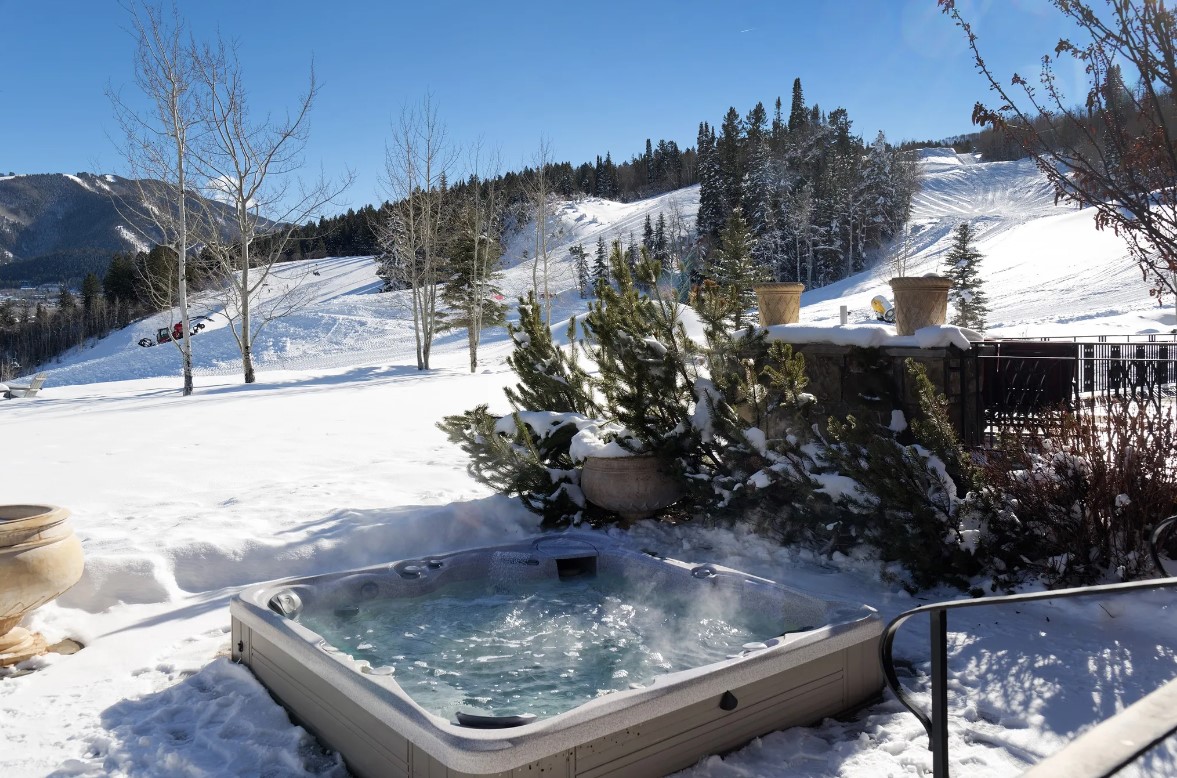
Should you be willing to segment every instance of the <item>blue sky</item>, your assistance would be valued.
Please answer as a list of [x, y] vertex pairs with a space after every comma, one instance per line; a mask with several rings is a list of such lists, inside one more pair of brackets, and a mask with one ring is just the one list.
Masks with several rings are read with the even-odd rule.
[[[801, 77], [807, 103], [847, 108], [855, 131], [870, 140], [882, 128], [890, 140], [936, 138], [969, 131], [972, 105], [987, 93], [972, 65], [961, 32], [937, 10], [935, 0], [759, 0], [560, 3], [546, 2], [311, 2], [304, 0], [182, 0], [179, 5], [196, 36], [237, 38], [254, 107], [282, 112], [304, 90], [312, 58], [322, 89], [313, 113], [307, 172], [355, 170], [357, 179], [337, 210], [384, 200], [380, 179], [391, 122], [430, 91], [453, 140], [465, 145], [481, 138], [485, 149], [499, 149], [505, 168], [519, 168], [533, 157], [542, 136], [548, 138], [556, 158], [577, 164], [609, 151], [617, 162], [643, 150], [646, 138], [675, 140], [681, 147], [693, 146], [699, 121], [718, 124], [730, 105], [744, 114], [759, 100], [769, 108], [778, 95], [788, 107], [794, 77]], [[133, 95], [132, 48], [126, 13], [115, 0], [0, 0], [0, 172], [119, 172], [126, 168], [110, 139], [117, 131], [104, 89], [109, 84]], [[992, 63], [1001, 72], [1037, 72], [1039, 59], [1065, 32], [1059, 17], [1044, 0], [961, 0]]]

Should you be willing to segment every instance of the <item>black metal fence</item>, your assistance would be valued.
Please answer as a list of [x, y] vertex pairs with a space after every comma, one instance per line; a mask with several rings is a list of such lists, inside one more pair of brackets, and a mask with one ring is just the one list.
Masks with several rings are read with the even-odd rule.
[[1063, 409], [1078, 413], [1122, 400], [1157, 407], [1177, 393], [1177, 335], [1149, 335], [1117, 338], [1113, 341], [1106, 337], [1030, 340], [1004, 340], [975, 343], [970, 355], [975, 365], [967, 372], [973, 383], [965, 397], [977, 406], [964, 416], [976, 421], [963, 431], [966, 439], [975, 445], [990, 441], [999, 431], [1032, 432], [1040, 430], [1054, 412]]

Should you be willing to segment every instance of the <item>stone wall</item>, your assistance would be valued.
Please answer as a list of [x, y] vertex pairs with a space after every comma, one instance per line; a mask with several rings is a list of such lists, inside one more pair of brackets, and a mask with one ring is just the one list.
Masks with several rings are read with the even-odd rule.
[[886, 426], [891, 424], [893, 410], [901, 410], [908, 421], [920, 417], [914, 385], [907, 373], [906, 360], [910, 358], [923, 365], [936, 390], [947, 398], [949, 417], [964, 443], [973, 444], [979, 441], [980, 383], [976, 376], [977, 362], [955, 346], [935, 348], [866, 348], [813, 343], [794, 345], [794, 350], [804, 355], [808, 385], [806, 390], [817, 398], [814, 415], [823, 424], [831, 416], [843, 419], [849, 415]]

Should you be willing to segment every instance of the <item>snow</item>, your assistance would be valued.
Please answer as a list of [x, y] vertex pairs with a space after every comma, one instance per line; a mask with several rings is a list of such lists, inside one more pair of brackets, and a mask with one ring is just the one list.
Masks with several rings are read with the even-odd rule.
[[929, 326], [918, 330], [911, 336], [897, 336], [894, 326], [881, 323], [839, 325], [815, 325], [793, 324], [773, 325], [766, 327], [768, 340], [793, 344], [804, 343], [821, 343], [868, 348], [877, 347], [939, 348], [952, 345], [967, 351], [971, 348], [970, 341], [980, 340], [983, 336], [979, 333], [963, 328], [945, 325]]
[[81, 178], [77, 176], [70, 174], [62, 174], [66, 178], [72, 181], [82, 187], [93, 192], [93, 188], [85, 181]]
[[142, 236], [124, 225], [116, 225], [116, 230], [121, 238], [137, 251], [142, 252], [146, 252], [150, 250], [151, 246]]
[[619, 424], [608, 422], [597, 423], [591, 422], [585, 425], [573, 436], [569, 446], [569, 455], [574, 463], [580, 463], [589, 457], [604, 458], [622, 458], [634, 456], [634, 452], [626, 449], [617, 442], [617, 437], [628, 437], [627, 431]]
[[[212, 317], [193, 343], [198, 369], [194, 396], [180, 397], [177, 350], [170, 344], [141, 349], [136, 341], [170, 322], [162, 314], [48, 364], [49, 381], [36, 399], [0, 402], [0, 433], [10, 452], [0, 473], [0, 502], [51, 502], [67, 506], [86, 553], [87, 570], [78, 586], [25, 620], [52, 642], [69, 636], [86, 646], [74, 656], [52, 655], [26, 664], [27, 675], [0, 678], [0, 773], [7, 775], [344, 775], [341, 764], [290, 720], [246, 670], [228, 661], [228, 599], [245, 584], [284, 576], [320, 573], [523, 537], [538, 530], [537, 517], [472, 480], [460, 453], [434, 425], [441, 417], [486, 402], [494, 413], [509, 410], [500, 390], [515, 381], [503, 361], [511, 346], [502, 330], [486, 334], [478, 371], [469, 373], [462, 333], [446, 334], [434, 346], [432, 370], [418, 372], [403, 294], [380, 294], [371, 258], [334, 258], [283, 267], [270, 287], [303, 285], [305, 307], [267, 327], [257, 344], [258, 383], [242, 386], [224, 308], [209, 299], [195, 311]], [[950, 618], [950, 742], [953, 775], [1012, 776], [1177, 674], [1177, 626], [1171, 592], [1058, 601], [954, 612]], [[1094, 230], [1090, 212], [1057, 208], [1031, 165], [992, 163], [940, 152], [924, 156], [929, 177], [915, 209], [919, 229], [909, 275], [938, 271], [953, 226], [968, 217], [979, 223], [982, 278], [992, 306], [989, 332], [1012, 335], [1166, 332], [1177, 326], [1171, 308], [1158, 309], [1115, 237]], [[683, 774], [703, 778], [746, 776], [892, 776], [928, 774], [931, 759], [922, 727], [890, 694], [852, 717], [771, 734], [725, 756], [707, 758]], [[921, 603], [959, 597], [953, 589], [908, 596], [873, 559], [786, 548], [742, 529], [640, 522], [630, 530], [607, 530], [622, 542], [694, 563], [715, 562], [816, 592], [866, 602], [888, 619]], [[633, 230], [677, 197], [693, 217], [698, 188], [637, 203], [620, 204], [591, 199], [563, 205], [555, 218], [564, 228], [553, 253], [555, 322], [583, 313], [566, 247]], [[771, 328], [773, 338], [823, 337], [857, 345], [898, 345], [887, 325], [871, 323], [870, 298], [886, 288], [887, 269], [879, 268], [802, 296], [801, 325]], [[903, 681], [926, 703], [930, 657], [926, 631], [918, 624], [901, 631], [895, 648]], [[504, 290], [514, 296], [531, 286], [526, 229], [511, 241]], [[1177, 773], [1177, 751], [1170, 742], [1125, 774], [1153, 775]], [[968, 333], [937, 327], [904, 345], [952, 344]], [[821, 489], [833, 495], [853, 492], [851, 479], [826, 475]], [[847, 304], [861, 321], [838, 327], [838, 306]]]

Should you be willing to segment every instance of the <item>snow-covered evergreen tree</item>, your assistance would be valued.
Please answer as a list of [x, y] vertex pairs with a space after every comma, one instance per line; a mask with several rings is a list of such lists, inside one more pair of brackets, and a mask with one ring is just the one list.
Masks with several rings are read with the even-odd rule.
[[719, 166], [719, 175], [728, 214], [733, 209], [741, 205], [742, 188], [745, 171], [744, 137], [741, 117], [735, 108], [731, 107], [725, 115], [715, 147], [715, 151]]
[[753, 240], [741, 210], [737, 208], [732, 213], [721, 235], [721, 246], [713, 255], [708, 270], [708, 276], [717, 284], [725, 302], [727, 316], [734, 328], [741, 328], [747, 321], [747, 313], [755, 304], [755, 294], [751, 288], [754, 284], [769, 280], [769, 275], [764, 268], [756, 264], [753, 254]]
[[662, 266], [664, 270], [669, 270], [674, 269], [669, 266], [670, 254], [667, 242], [665, 215], [660, 211], [659, 213], [654, 232], [652, 253], [655, 260]]
[[707, 123], [703, 121], [699, 128], [697, 143], [698, 172], [700, 187], [700, 202], [696, 225], [697, 234], [701, 237], [708, 236], [717, 237], [723, 226], [726, 215], [725, 201], [719, 163], [715, 149], [716, 141], [714, 132]]
[[975, 234], [968, 222], [964, 222], [955, 229], [952, 245], [945, 257], [946, 275], [953, 282], [949, 297], [957, 310], [950, 323], [954, 325], [980, 331], [985, 329], [985, 319], [988, 312], [987, 300], [980, 276], [979, 263], [984, 257], [974, 246]]
[[592, 283], [594, 288], [601, 283], [608, 283], [610, 275], [608, 256], [604, 237], [599, 235], [597, 244], [592, 272]]
[[747, 116], [747, 134], [745, 156], [745, 172], [742, 184], [741, 206], [753, 238], [753, 255], [756, 262], [774, 275], [778, 259], [776, 252], [778, 239], [773, 200], [776, 193], [775, 166], [771, 158], [764, 109], [759, 102]]
[[792, 88], [792, 94], [791, 109], [788, 124], [788, 132], [793, 133], [797, 132], [808, 122], [808, 117], [804, 100], [802, 87], [800, 78], [796, 78]]

